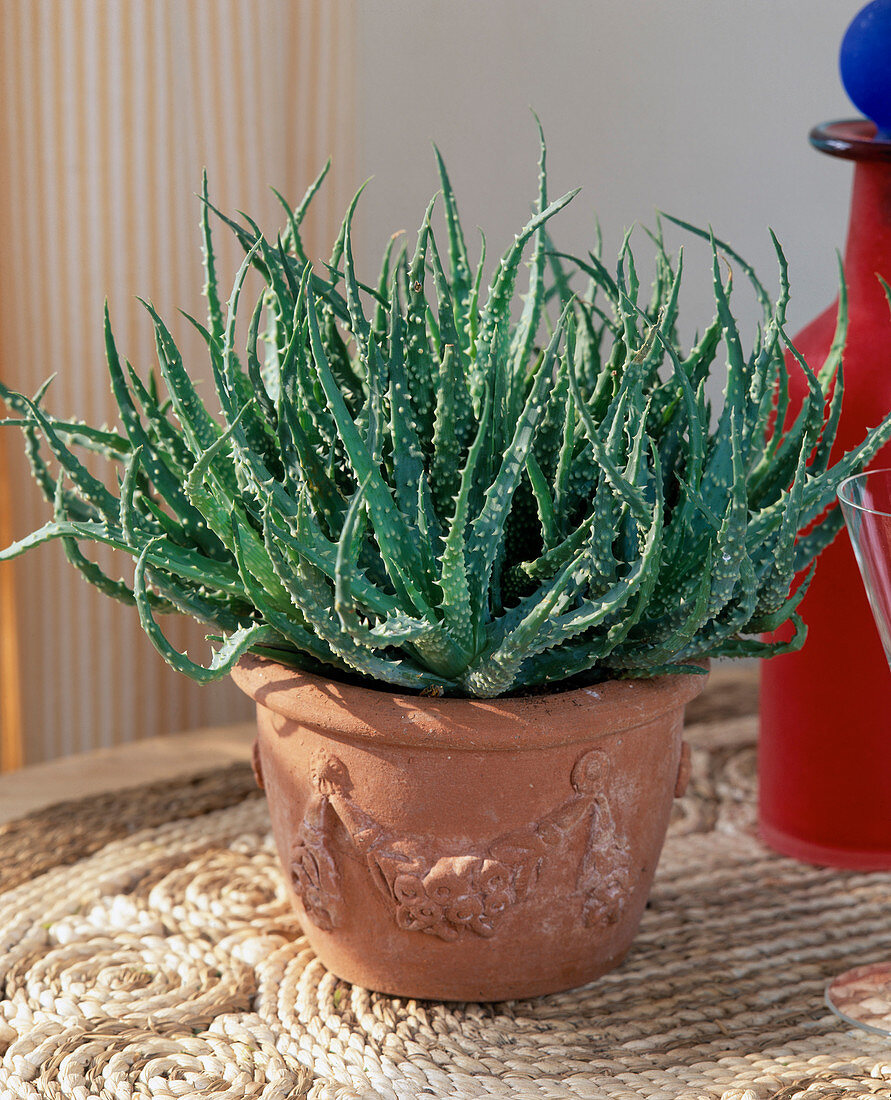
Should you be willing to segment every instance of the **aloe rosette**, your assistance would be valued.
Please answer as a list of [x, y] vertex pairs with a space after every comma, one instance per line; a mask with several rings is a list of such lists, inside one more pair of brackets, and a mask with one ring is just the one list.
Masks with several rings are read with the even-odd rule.
[[[24, 435], [32, 470], [54, 509], [48, 524], [0, 553], [4, 560], [54, 539], [91, 584], [137, 608], [142, 625], [167, 662], [200, 682], [218, 679], [249, 649], [294, 664], [432, 693], [491, 696], [584, 676], [591, 680], [687, 671], [705, 657], [764, 655], [801, 645], [805, 630], [796, 611], [817, 556], [842, 526], [837, 508], [829, 511], [838, 482], [861, 467], [891, 435], [891, 419], [871, 431], [858, 448], [829, 465], [843, 394], [841, 358], [847, 316], [842, 290], [835, 345], [817, 374], [791, 350], [810, 387], [803, 408], [790, 416], [784, 323], [788, 294], [786, 264], [778, 244], [780, 294], [774, 303], [751, 269], [727, 245], [710, 238], [716, 316], [691, 348], [683, 349], [676, 330], [683, 255], [669, 255], [660, 230], [652, 235], [656, 280], [645, 302], [628, 236], [611, 271], [596, 250], [581, 258], [560, 254], [550, 242], [549, 223], [575, 193], [549, 202], [543, 142], [537, 204], [482, 291], [485, 253], [472, 265], [446, 169], [437, 153], [447, 248], [441, 253], [428, 209], [412, 250], [392, 239], [374, 288], [359, 282], [353, 261], [351, 203], [329, 262], [314, 272], [301, 239], [301, 223], [327, 166], [273, 243], [251, 221], [236, 222], [202, 203], [208, 321], [193, 321], [206, 342], [219, 408], [213, 414], [202, 401], [169, 330], [151, 306], [160, 379], [144, 380], [118, 353], [106, 311], [107, 363], [122, 426], [112, 431], [56, 418], [44, 410], [45, 387], [32, 399], [0, 387]], [[155, 618], [171, 610], [215, 626], [213, 658], [204, 666], [174, 649]], [[747, 352], [733, 316], [724, 258], [745, 274], [762, 304], [763, 319]], [[214, 213], [234, 231], [246, 254], [226, 305], [219, 295], [210, 226]], [[107, 544], [134, 559], [132, 581], [113, 578], [83, 552], [88, 543]], [[249, 269], [259, 271], [265, 285], [238, 340], [239, 305]], [[726, 376], [725, 401], [714, 423], [704, 383], [716, 369]], [[102, 481], [82, 461], [85, 452], [107, 459], [118, 475]], [[758, 637], [792, 620], [792, 641], [769, 643]], [[528, 252], [529, 288], [515, 311], [517, 278]]]

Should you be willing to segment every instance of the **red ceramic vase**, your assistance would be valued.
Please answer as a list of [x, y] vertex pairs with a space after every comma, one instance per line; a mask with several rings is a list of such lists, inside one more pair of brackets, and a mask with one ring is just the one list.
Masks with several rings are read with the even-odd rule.
[[[847, 533], [843, 531], [821, 557], [812, 585], [800, 609], [809, 633], [803, 650], [764, 662], [762, 669], [759, 757], [761, 835], [766, 843], [782, 853], [814, 863], [865, 870], [891, 868], [891, 673], [873, 620]], [[849, 301], [849, 330], [843, 359], [844, 401], [833, 461], [856, 444], [891, 411], [891, 312], [879, 275], [891, 282], [891, 142], [874, 140], [875, 126], [867, 122], [840, 122], [816, 128], [810, 137], [821, 150], [856, 161], [844, 269]], [[824, 363], [836, 329], [836, 303], [807, 326], [793, 341], [814, 370]], [[793, 409], [801, 406], [807, 386], [802, 372], [790, 361]], [[874, 458], [871, 468], [891, 467], [891, 443]]]

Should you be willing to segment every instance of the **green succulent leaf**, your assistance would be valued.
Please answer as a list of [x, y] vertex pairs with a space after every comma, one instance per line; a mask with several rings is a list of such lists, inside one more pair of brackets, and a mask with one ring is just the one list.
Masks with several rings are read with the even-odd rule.
[[[206, 324], [187, 317], [201, 335], [207, 362], [188, 369], [172, 332], [150, 304], [159, 375], [140, 373], [121, 357], [105, 314], [106, 360], [120, 426], [93, 426], [48, 412], [45, 386], [31, 399], [0, 383], [9, 414], [0, 425], [21, 430], [32, 473], [52, 507], [52, 519], [0, 552], [0, 561], [57, 541], [71, 564], [101, 592], [132, 606], [163, 659], [201, 683], [220, 679], [248, 651], [409, 691], [489, 696], [561, 682], [699, 672], [703, 658], [771, 655], [802, 644], [812, 561], [842, 527], [835, 487], [870, 460], [891, 436], [891, 416], [833, 463], [844, 390], [842, 360], [849, 308], [842, 284], [834, 342], [826, 362], [813, 370], [785, 335], [789, 282], [786, 260], [774, 236], [779, 287], [774, 297], [750, 266], [712, 233], [668, 217], [671, 227], [709, 242], [713, 308], [690, 346], [680, 340], [684, 252], [669, 253], [661, 219], [643, 243], [653, 258], [649, 291], [639, 241], [626, 233], [614, 267], [603, 260], [599, 228], [581, 259], [553, 244], [557, 216], [577, 192], [549, 201], [546, 149], [539, 124], [540, 155], [531, 216], [487, 274], [484, 235], [479, 264], [472, 266], [452, 184], [438, 150], [439, 205], [428, 204], [413, 249], [391, 236], [376, 281], [363, 282], [354, 254], [354, 197], [326, 263], [314, 270], [302, 234], [307, 213], [329, 169], [327, 164], [295, 208], [278, 192], [286, 222], [276, 237], [265, 237], [250, 217], [231, 218], [213, 207], [202, 179], [200, 229], [205, 271]], [[211, 624], [222, 636], [205, 664], [177, 651], [155, 617], [175, 611]], [[210, 215], [233, 234], [245, 254], [228, 295], [222, 293]], [[132, 586], [92, 560], [90, 544], [109, 546], [135, 565]], [[763, 319], [749, 338], [734, 315], [735, 297], [749, 284]], [[721, 379], [725, 398], [712, 415], [705, 382]], [[249, 308], [241, 304], [250, 271], [264, 284]], [[789, 373], [801, 371], [806, 396], [796, 404]], [[530, 275], [521, 299], [516, 288], [524, 262]], [[792, 635], [782, 642], [757, 637], [781, 629]], [[205, 400], [198, 379], [209, 374], [214, 384]]]

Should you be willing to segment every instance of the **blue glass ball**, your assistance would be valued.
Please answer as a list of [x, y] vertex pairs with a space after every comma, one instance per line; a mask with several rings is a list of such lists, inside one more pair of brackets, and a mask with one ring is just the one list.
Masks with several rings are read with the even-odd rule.
[[891, 0], [873, 0], [856, 15], [846, 32], [841, 45], [839, 63], [842, 82], [851, 100], [862, 113], [875, 122], [881, 136], [891, 138]]

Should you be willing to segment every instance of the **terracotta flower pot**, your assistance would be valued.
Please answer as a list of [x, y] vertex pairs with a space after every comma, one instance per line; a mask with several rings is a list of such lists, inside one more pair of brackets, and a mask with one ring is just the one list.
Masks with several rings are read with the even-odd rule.
[[480, 700], [401, 696], [326, 680], [248, 655], [233, 672], [234, 681], [258, 703], [257, 775], [266, 792], [278, 849], [308, 941], [326, 967], [347, 981], [392, 995], [442, 1000], [500, 1000], [554, 992], [588, 982], [619, 964], [630, 947], [644, 908], [668, 824], [672, 798], [684, 789], [688, 768], [681, 741], [684, 705], [702, 689], [706, 677], [695, 675], [618, 682], [542, 696]]

